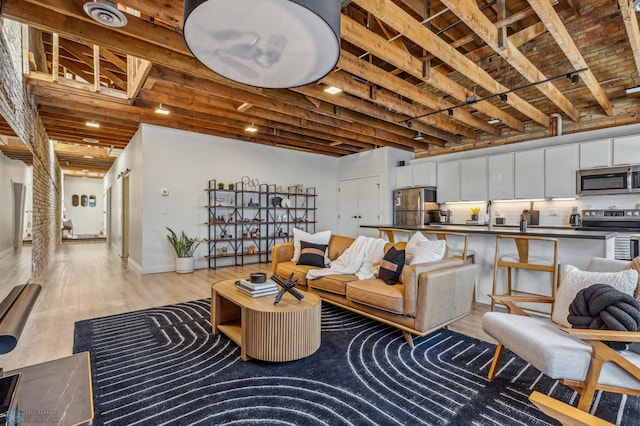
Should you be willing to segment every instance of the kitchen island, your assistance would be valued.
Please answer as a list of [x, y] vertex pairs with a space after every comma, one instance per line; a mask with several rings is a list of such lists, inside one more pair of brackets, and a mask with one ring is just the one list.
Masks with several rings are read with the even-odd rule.
[[[487, 296], [491, 292], [493, 279], [493, 269], [495, 254], [496, 235], [525, 235], [556, 238], [559, 240], [558, 253], [558, 259], [561, 264], [569, 264], [584, 270], [592, 257], [613, 258], [616, 232], [578, 230], [574, 228], [534, 226], [528, 227], [527, 232], [521, 232], [518, 227], [495, 225], [490, 231], [488, 225], [473, 225], [437, 224], [420, 226], [376, 225], [362, 225], [361, 228], [375, 229], [380, 228], [394, 228], [409, 231], [427, 232], [432, 231], [446, 231], [466, 233], [470, 235], [468, 249], [475, 251], [475, 260], [478, 267], [478, 273], [476, 285], [476, 301], [489, 304], [491, 299]], [[550, 294], [551, 274], [539, 272], [518, 270], [514, 275], [515, 280], [518, 284], [517, 288], [541, 294]], [[544, 246], [539, 242], [532, 242], [530, 249], [530, 254], [536, 256], [553, 256], [547, 250], [548, 245]], [[506, 271], [500, 271], [497, 294], [503, 292], [506, 287]], [[515, 245], [501, 244], [501, 253], [516, 253]], [[456, 250], [462, 250], [462, 243], [454, 240], [448, 243]], [[397, 236], [399, 240], [406, 239], [406, 234]]]

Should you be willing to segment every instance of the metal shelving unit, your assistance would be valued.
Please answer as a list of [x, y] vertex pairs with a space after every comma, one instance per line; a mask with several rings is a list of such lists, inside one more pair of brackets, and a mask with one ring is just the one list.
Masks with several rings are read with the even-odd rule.
[[[311, 233], [315, 232], [316, 216], [316, 192], [314, 187], [302, 190], [297, 186], [291, 186], [285, 191], [273, 184], [260, 184], [257, 188], [241, 182], [236, 183], [234, 189], [220, 189], [216, 180], [212, 179], [208, 183], [208, 204], [204, 207], [208, 209], [208, 256], [209, 268], [215, 269], [221, 266], [241, 266], [252, 263], [265, 263], [271, 261], [271, 250], [275, 244], [292, 240], [294, 227]], [[219, 263], [222, 259], [231, 261]], [[278, 200], [289, 200], [282, 202]]]

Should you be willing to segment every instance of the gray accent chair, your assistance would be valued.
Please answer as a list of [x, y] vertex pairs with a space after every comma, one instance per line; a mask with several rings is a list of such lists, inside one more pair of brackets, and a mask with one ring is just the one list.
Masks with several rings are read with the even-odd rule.
[[[580, 393], [578, 408], [583, 411], [589, 411], [596, 389], [640, 396], [640, 333], [602, 330], [583, 330], [560, 327], [548, 318], [530, 316], [515, 303], [522, 302], [553, 303], [553, 298], [529, 296], [491, 296], [508, 307], [508, 312], [489, 312], [483, 315], [482, 325], [485, 332], [498, 341], [493, 361], [487, 377], [492, 380], [499, 370], [500, 359], [505, 347], [551, 378], [556, 379]], [[598, 272], [617, 272], [628, 268], [629, 262], [594, 257], [586, 270]], [[607, 346], [603, 341], [633, 342], [628, 350], [616, 351]]]

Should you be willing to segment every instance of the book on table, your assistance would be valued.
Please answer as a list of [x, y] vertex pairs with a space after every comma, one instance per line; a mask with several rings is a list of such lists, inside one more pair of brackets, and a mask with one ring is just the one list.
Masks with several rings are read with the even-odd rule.
[[250, 291], [240, 286], [236, 286], [237, 290], [243, 294], [247, 295], [251, 297], [258, 297], [265, 296], [274, 295], [278, 293], [277, 289], [268, 290], [254, 291]]
[[237, 280], [236, 283], [236, 287], [238, 291], [249, 296], [254, 297], [273, 295], [278, 293], [278, 289], [275, 282], [269, 281], [259, 284], [251, 283], [245, 280]]

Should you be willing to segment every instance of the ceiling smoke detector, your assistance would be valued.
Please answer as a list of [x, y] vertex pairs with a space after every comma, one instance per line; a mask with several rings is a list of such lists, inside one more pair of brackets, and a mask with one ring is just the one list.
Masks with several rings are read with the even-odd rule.
[[119, 10], [115, 4], [107, 1], [95, 0], [94, 1], [85, 3], [83, 7], [86, 14], [94, 20], [101, 24], [111, 27], [124, 27], [127, 23], [127, 17]]

